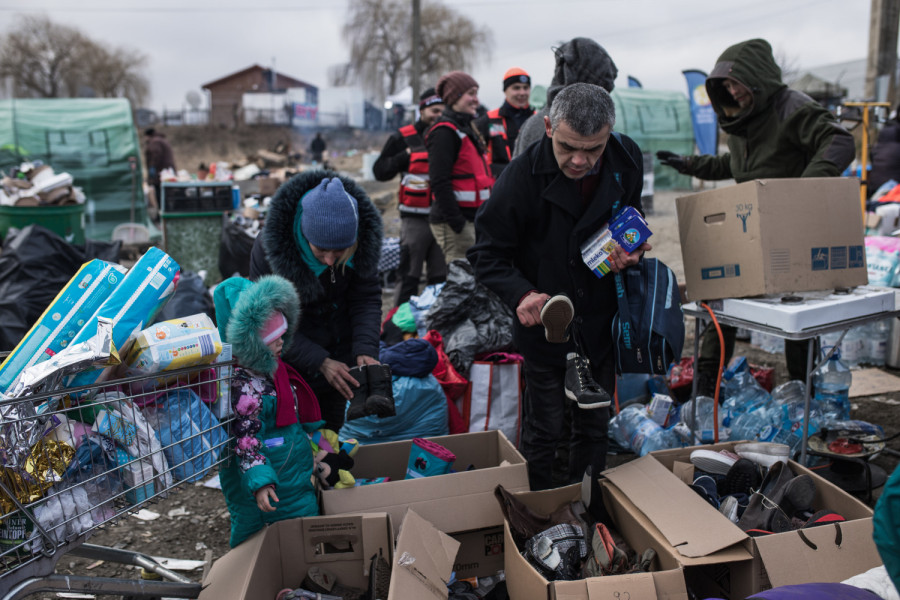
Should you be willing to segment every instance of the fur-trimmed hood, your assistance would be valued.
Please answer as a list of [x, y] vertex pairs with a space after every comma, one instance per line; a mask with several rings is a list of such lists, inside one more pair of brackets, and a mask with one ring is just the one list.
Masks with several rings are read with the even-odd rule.
[[361, 276], [368, 277], [376, 275], [382, 246], [383, 226], [380, 213], [362, 188], [351, 179], [329, 170], [315, 170], [298, 174], [281, 186], [271, 201], [266, 219], [266, 225], [261, 234], [265, 255], [273, 271], [293, 282], [304, 302], [314, 301], [324, 296], [324, 290], [315, 273], [305, 263], [298, 248], [294, 228], [295, 218], [304, 194], [315, 187], [323, 178], [338, 177], [345, 190], [357, 200], [359, 216], [357, 249], [352, 258], [353, 267]]
[[275, 310], [281, 311], [287, 319], [288, 328], [284, 336], [284, 347], [289, 348], [300, 317], [300, 303], [293, 285], [283, 277], [276, 275], [266, 275], [255, 282], [239, 277], [232, 277], [219, 284], [214, 291], [214, 300], [219, 331], [223, 342], [230, 343], [237, 362], [242, 366], [262, 374], [273, 375], [277, 367], [277, 361], [261, 338], [260, 331], [268, 318]]

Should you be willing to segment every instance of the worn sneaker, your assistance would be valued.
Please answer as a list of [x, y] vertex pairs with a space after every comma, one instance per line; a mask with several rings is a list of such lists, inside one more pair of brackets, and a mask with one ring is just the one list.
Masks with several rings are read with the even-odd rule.
[[738, 522], [738, 506], [739, 508], [738, 499], [734, 496], [727, 496], [722, 499], [718, 511], [735, 524]]
[[720, 483], [720, 490], [722, 495], [739, 494], [750, 495], [754, 489], [758, 489], [762, 478], [757, 465], [748, 459], [739, 458], [732, 466], [725, 475], [725, 479]]
[[545, 329], [545, 336], [548, 342], [555, 343], [564, 343], [568, 341], [569, 337], [567, 333], [568, 327], [574, 316], [574, 306], [567, 296], [561, 294], [552, 297], [547, 300], [541, 310], [540, 317], [542, 323]]
[[565, 378], [565, 393], [568, 398], [576, 402], [579, 408], [586, 409], [595, 409], [610, 406], [611, 399], [608, 393], [594, 381], [590, 371], [589, 360], [571, 351], [567, 356], [567, 362]]
[[740, 457], [749, 459], [763, 467], [768, 468], [778, 462], [787, 463], [790, 456], [790, 447], [786, 445], [772, 442], [748, 442], [744, 443], [739, 443], [734, 446], [734, 450]]
[[704, 449], [698, 449], [691, 452], [690, 457], [691, 463], [698, 469], [710, 474], [725, 475], [739, 458], [726, 451], [715, 451]]

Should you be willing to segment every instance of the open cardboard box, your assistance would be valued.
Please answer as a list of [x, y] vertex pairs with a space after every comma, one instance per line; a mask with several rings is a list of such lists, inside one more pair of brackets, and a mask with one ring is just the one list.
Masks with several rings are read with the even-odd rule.
[[[650, 572], [599, 577], [570, 581], [547, 581], [516, 549], [508, 524], [504, 522], [505, 554], [505, 573], [509, 597], [518, 600], [595, 600], [613, 598], [684, 600], [688, 598], [682, 571], [674, 552], [658, 540], [647, 534], [647, 527], [651, 526], [639, 512], [627, 510], [620, 491], [611, 486], [603, 486], [603, 499], [618, 531], [630, 546], [639, 554], [651, 546], [658, 552]], [[514, 494], [518, 500], [539, 513], [549, 514], [569, 503], [581, 500], [581, 486], [577, 484], [566, 487], [536, 492], [518, 492]]]
[[500, 483], [509, 491], [529, 490], [526, 460], [499, 430], [427, 438], [447, 448], [456, 455], [455, 473], [416, 479], [405, 479], [412, 440], [361, 446], [354, 458], [353, 475], [358, 478], [391, 477], [388, 482], [343, 489], [321, 490], [320, 503], [323, 514], [332, 515], [378, 511], [390, 514], [396, 531], [408, 509], [412, 509], [441, 531], [451, 535], [462, 544], [458, 554], [455, 569], [459, 578], [491, 575], [503, 568], [503, 516], [493, 490]]
[[676, 198], [676, 205], [687, 293], [690, 300], [706, 300], [859, 286], [868, 283], [862, 219], [859, 200], [859, 182], [854, 178], [812, 178], [759, 179]]
[[436, 529], [429, 522], [410, 510], [404, 517], [395, 551], [391, 518], [386, 513], [300, 518], [277, 522], [267, 527], [216, 561], [205, 578], [199, 600], [242, 600], [273, 599], [281, 589], [298, 587], [311, 566], [320, 566], [335, 575], [338, 583], [366, 591], [368, 587], [371, 557], [380, 552], [390, 566], [391, 576], [387, 600], [408, 600], [414, 598], [448, 597], [447, 583], [450, 579], [459, 543]]
[[[789, 532], [756, 538], [748, 536], [687, 486], [694, 476], [689, 454], [697, 447], [658, 451], [606, 471], [602, 474], [625, 495], [628, 508], [641, 513], [651, 522], [650, 533], [662, 537], [677, 553], [688, 583], [696, 592], [733, 598], [741, 598], [776, 585], [817, 581], [838, 582], [882, 563], [872, 540], [871, 508], [808, 469], [792, 461], [788, 464], [795, 474], [805, 473], [813, 477], [816, 487], [813, 509], [830, 508], [848, 520], [837, 527], [829, 526]], [[733, 449], [734, 442], [703, 446], [709, 450]], [[810, 540], [818, 540], [815, 549], [803, 542], [803, 536]]]
[[[382, 512], [373, 514], [299, 518], [280, 521], [268, 526], [215, 561], [204, 580], [199, 600], [239, 600], [274, 599], [281, 589], [299, 587], [309, 568], [318, 565], [334, 574], [340, 584], [364, 590], [367, 589], [371, 558], [380, 553], [389, 564], [393, 565], [394, 549], [394, 536], [390, 517]], [[397, 599], [416, 597], [411, 595], [397, 595]]]

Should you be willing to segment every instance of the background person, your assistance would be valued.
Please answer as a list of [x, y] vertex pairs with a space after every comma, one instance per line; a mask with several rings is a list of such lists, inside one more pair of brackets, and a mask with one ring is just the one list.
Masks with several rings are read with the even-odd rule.
[[383, 236], [381, 214], [362, 189], [351, 180], [324, 169], [301, 173], [279, 187], [270, 204], [265, 227], [254, 243], [250, 261], [250, 279], [256, 279], [271, 272], [290, 280], [298, 292], [304, 317], [292, 343], [284, 349], [283, 360], [298, 371], [309, 384], [318, 398], [326, 428], [338, 432], [344, 421], [346, 404], [359, 384], [349, 373], [351, 367], [377, 363], [381, 314], [381, 287], [377, 271]]
[[567, 85], [580, 82], [597, 85], [612, 93], [617, 75], [617, 67], [605, 49], [595, 41], [585, 37], [577, 37], [557, 48], [552, 48], [555, 55], [555, 67], [553, 77], [547, 92], [547, 101], [544, 107], [533, 116], [527, 119], [520, 129], [514, 147], [513, 157], [518, 156], [530, 145], [544, 137], [545, 133], [544, 117], [548, 116], [554, 97]]
[[485, 116], [477, 118], [475, 124], [487, 144], [487, 159], [495, 180], [510, 161], [519, 130], [526, 120], [536, 112], [529, 104], [531, 87], [531, 79], [527, 72], [517, 66], [506, 71], [503, 80], [504, 102], [499, 108], [488, 111]]
[[147, 128], [145, 132], [145, 160], [148, 176], [147, 181], [153, 188], [155, 196], [155, 208], [160, 208], [162, 204], [160, 173], [168, 167], [174, 171], [176, 168], [172, 149], [164, 135], [153, 128]]
[[429, 166], [429, 175], [433, 199], [429, 222], [434, 237], [443, 252], [446, 262], [465, 258], [466, 251], [475, 241], [474, 219], [476, 210], [489, 198], [494, 180], [487, 165], [484, 142], [472, 123], [478, 108], [478, 83], [469, 75], [461, 71], [453, 71], [442, 76], [435, 89], [446, 105], [444, 112], [426, 135]]
[[900, 113], [900, 104], [892, 118], [887, 121], [879, 133], [871, 155], [871, 169], [867, 177], [867, 194], [870, 198], [882, 185], [891, 180], [900, 183]]
[[[728, 134], [728, 153], [722, 155], [680, 156], [668, 151], [659, 151], [657, 156], [663, 164], [675, 168], [678, 172], [706, 180], [734, 179], [738, 183], [761, 178], [838, 177], [855, 157], [855, 143], [852, 136], [827, 109], [802, 92], [790, 89], [782, 82], [780, 69], [775, 61], [770, 44], [761, 38], [734, 44], [722, 53], [706, 81], [706, 89], [722, 129]], [[714, 396], [720, 353], [718, 336], [714, 327], [707, 327], [703, 335], [696, 371], [698, 379], [698, 395]], [[808, 341], [787, 341], [785, 348], [790, 379], [806, 381]], [[735, 327], [721, 326], [725, 344], [725, 365], [729, 362], [734, 351]]]
[[310, 144], [310, 151], [314, 163], [322, 163], [325, 150], [326, 150], [326, 143], [322, 136], [321, 132], [317, 132]]
[[[604, 471], [608, 444], [609, 405], [591, 410], [573, 410], [570, 428], [566, 423], [565, 379], [568, 355], [576, 350], [575, 337], [596, 381], [607, 391], [615, 387], [614, 357], [611, 324], [617, 309], [614, 277], [599, 278], [583, 263], [580, 246], [610, 221], [614, 202], [639, 209], [644, 167], [639, 148], [629, 137], [612, 135], [616, 112], [610, 95], [599, 86], [577, 83], [560, 90], [545, 122], [545, 137], [512, 160], [497, 184], [490, 200], [479, 209], [476, 219], [477, 243], [467, 252], [477, 280], [496, 293], [516, 314], [513, 332], [514, 347], [524, 356], [525, 401], [521, 449], [527, 461], [532, 490], [552, 488], [552, 474], [556, 444], [563, 439], [569, 443], [567, 483], [580, 482], [589, 464], [595, 474]], [[551, 296], [568, 295], [574, 306], [576, 334], [563, 343], [550, 343], [541, 324], [541, 310]], [[617, 247], [611, 268], [616, 272], [637, 263], [648, 243], [629, 255]]]
[[422, 272], [425, 266], [428, 285], [445, 282], [447, 274], [447, 268], [442, 251], [431, 231], [428, 220], [431, 204], [428, 155], [424, 140], [424, 134], [442, 113], [445, 107], [443, 101], [432, 87], [421, 93], [419, 105], [420, 117], [415, 123], [402, 127], [388, 138], [379, 157], [373, 165], [373, 175], [377, 181], [388, 181], [401, 174], [400, 188], [398, 196], [398, 209], [400, 216], [400, 263], [398, 269], [400, 280], [394, 294], [394, 306], [398, 306], [417, 293]]

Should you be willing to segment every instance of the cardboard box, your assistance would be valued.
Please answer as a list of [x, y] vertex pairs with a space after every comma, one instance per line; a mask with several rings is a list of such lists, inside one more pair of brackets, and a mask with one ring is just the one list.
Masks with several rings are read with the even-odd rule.
[[[570, 581], [547, 581], [516, 549], [508, 524], [504, 522], [505, 552], [505, 572], [509, 597], [518, 600], [587, 600], [614, 598], [657, 598], [663, 600], [687, 600], [688, 596], [682, 571], [674, 552], [647, 534], [648, 524], [640, 513], [626, 510], [623, 496], [613, 486], [602, 486], [604, 503], [615, 523], [617, 531], [639, 555], [649, 546], [658, 552], [650, 572], [599, 577]], [[569, 503], [581, 500], [581, 484], [544, 491], [515, 493], [516, 498], [540, 514], [549, 514]]]
[[805, 178], [756, 180], [677, 198], [676, 205], [687, 292], [689, 300], [708, 300], [859, 286], [868, 282], [858, 180], [849, 178]]
[[[299, 587], [309, 568], [317, 565], [333, 573], [340, 584], [367, 590], [371, 558], [380, 552], [388, 563], [393, 565], [394, 549], [394, 537], [390, 517], [383, 513], [334, 517], [309, 517], [279, 521], [265, 528], [215, 561], [204, 580], [199, 600], [253, 600], [261, 598], [274, 599], [281, 589]], [[410, 598], [415, 596], [396, 595], [392, 598]]]
[[[390, 477], [392, 481], [346, 489], [321, 490], [320, 495], [322, 513], [328, 515], [374, 512], [388, 512], [397, 528], [409, 507], [441, 531], [453, 536], [462, 543], [456, 565], [457, 577], [462, 578], [490, 575], [503, 567], [502, 546], [497, 547], [502, 531], [503, 516], [493, 492], [498, 483], [511, 491], [529, 490], [526, 461], [499, 430], [427, 438], [451, 450], [457, 457], [454, 466], [456, 473], [416, 479], [404, 479], [411, 447], [411, 440], [361, 446], [354, 458], [353, 475], [358, 478]], [[466, 470], [471, 465], [474, 469]]]
[[[726, 598], [741, 598], [776, 585], [817, 581], [837, 582], [882, 563], [871, 537], [871, 509], [859, 500], [795, 462], [788, 463], [793, 472], [809, 474], [815, 480], [816, 492], [813, 509], [830, 508], [848, 519], [839, 525], [841, 542], [836, 546], [836, 528], [829, 526], [803, 530], [804, 537], [818, 540], [816, 550], [807, 545], [796, 531], [752, 539], [688, 487], [687, 482], [693, 481], [693, 467], [689, 458], [694, 447], [674, 450], [660, 451], [603, 472], [611, 484], [621, 491], [627, 508], [643, 514], [648, 521], [651, 535], [659, 537], [675, 550], [689, 586], [697, 593]], [[734, 442], [706, 445], [704, 449], [733, 449]]]

